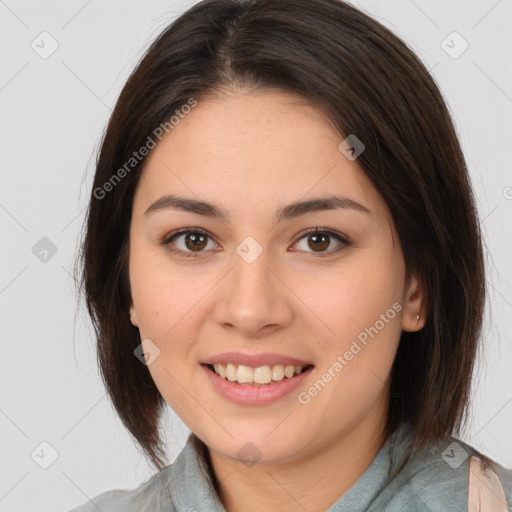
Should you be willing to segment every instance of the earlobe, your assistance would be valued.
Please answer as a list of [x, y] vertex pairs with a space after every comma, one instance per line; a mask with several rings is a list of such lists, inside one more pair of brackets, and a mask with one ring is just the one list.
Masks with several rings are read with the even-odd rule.
[[137, 327], [138, 327], [138, 320], [137, 315], [134, 308], [132, 306], [130, 309], [130, 320], [133, 325]]
[[407, 294], [408, 298], [403, 311], [402, 322], [402, 330], [409, 332], [415, 332], [421, 330], [425, 324], [426, 316], [425, 308], [424, 306], [426, 297], [425, 294], [425, 288], [422, 282], [413, 275]]

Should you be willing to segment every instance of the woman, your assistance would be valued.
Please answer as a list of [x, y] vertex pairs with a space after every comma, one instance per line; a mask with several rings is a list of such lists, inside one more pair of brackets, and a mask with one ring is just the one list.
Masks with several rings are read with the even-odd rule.
[[[82, 250], [82, 285], [97, 334], [100, 368], [108, 392], [121, 419], [159, 472], [135, 490], [105, 492], [75, 510], [280, 511], [482, 510], [505, 511], [512, 506], [512, 472], [456, 438], [466, 417], [485, 300], [485, 279], [480, 228], [465, 161], [442, 95], [423, 64], [403, 42], [377, 22], [350, 5], [337, 0], [206, 0], [194, 6], [168, 27], [151, 46], [124, 87], [111, 118], [99, 154]], [[167, 466], [157, 424], [166, 402], [192, 431], [185, 447], [173, 464]]]

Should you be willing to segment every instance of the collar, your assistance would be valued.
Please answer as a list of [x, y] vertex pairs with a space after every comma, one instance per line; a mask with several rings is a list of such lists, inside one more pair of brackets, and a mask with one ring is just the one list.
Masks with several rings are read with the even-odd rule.
[[[218, 497], [208, 461], [208, 451], [206, 445], [192, 432], [188, 438], [185, 446], [172, 465], [172, 471], [169, 480], [167, 501], [172, 505], [177, 512], [199, 512], [208, 510], [210, 512], [226, 512]], [[402, 423], [386, 441], [370, 465], [360, 477], [340, 498], [336, 503], [332, 505], [328, 512], [341, 512], [349, 510], [366, 510], [389, 482], [391, 472], [402, 466], [408, 453], [404, 448], [412, 438], [412, 431], [408, 423]]]

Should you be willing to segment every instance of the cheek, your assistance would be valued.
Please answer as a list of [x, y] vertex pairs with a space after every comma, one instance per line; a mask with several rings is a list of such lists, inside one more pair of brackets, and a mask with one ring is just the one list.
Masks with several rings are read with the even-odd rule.
[[[309, 293], [308, 304], [321, 320], [319, 323], [326, 334], [316, 338], [321, 356], [321, 366], [319, 370], [319, 377], [322, 382], [332, 381], [333, 385], [327, 384], [318, 403], [335, 403], [340, 411], [360, 411], [371, 406], [383, 390], [391, 369], [401, 334], [401, 310], [397, 282], [400, 278], [398, 273], [399, 267], [382, 258], [371, 262], [360, 260], [332, 274], [329, 279], [316, 281], [317, 287], [308, 287]], [[307, 290], [303, 289], [298, 295], [304, 294]]]
[[377, 326], [379, 330], [388, 332], [389, 323], [395, 323], [396, 312], [392, 307], [400, 296], [397, 292], [399, 288], [396, 282], [397, 276], [393, 267], [384, 263], [378, 264], [374, 261], [367, 262], [361, 261], [356, 264], [351, 263], [338, 270], [323, 274], [317, 274], [312, 278], [304, 274], [297, 276], [293, 288], [299, 297], [305, 297], [304, 302], [318, 320], [319, 324], [327, 335], [327, 339], [336, 340], [341, 347], [375, 324], [388, 310], [392, 309], [387, 316], [386, 328], [382, 329], [381, 321]]
[[137, 306], [141, 339], [150, 339], [158, 348], [158, 357], [147, 367], [157, 388], [169, 406], [187, 423], [195, 421], [197, 411], [190, 404], [189, 386], [198, 358], [196, 351], [198, 328], [205, 316], [200, 299], [204, 294], [201, 287], [188, 286], [188, 281], [182, 278], [173, 280], [163, 275], [156, 269], [152, 272], [146, 272], [136, 289], [134, 300]]
[[196, 319], [201, 310], [200, 304], [206, 288], [200, 282], [190, 269], [174, 265], [170, 265], [164, 249], [159, 248], [145, 249], [134, 246], [130, 258], [130, 280], [132, 297], [138, 316], [141, 336], [157, 340], [159, 344], [165, 345], [172, 340], [183, 340], [183, 329], [191, 319]]

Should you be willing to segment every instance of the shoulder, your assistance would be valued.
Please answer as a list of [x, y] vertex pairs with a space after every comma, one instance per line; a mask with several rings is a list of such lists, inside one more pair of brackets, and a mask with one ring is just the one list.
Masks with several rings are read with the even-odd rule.
[[408, 461], [391, 483], [386, 502], [391, 508], [386, 510], [404, 510], [470, 512], [478, 512], [488, 510], [495, 512], [506, 512], [512, 510], [512, 471], [487, 458], [470, 445], [453, 437], [447, 437], [446, 439], [428, 447], [412, 457]]
[[488, 509], [498, 512], [504, 512], [512, 510], [512, 469], [506, 468], [492, 460], [488, 460], [484, 457], [478, 456], [472, 456], [469, 460], [469, 494], [468, 498], [469, 512], [476, 512], [480, 510], [480, 506], [485, 503]]
[[135, 489], [127, 490], [114, 489], [101, 493], [84, 503], [68, 512], [98, 512], [99, 509], [103, 512], [149, 512], [155, 510], [167, 510], [171, 512], [174, 510], [172, 503], [170, 503], [169, 497], [165, 491], [166, 487], [165, 483], [169, 481], [172, 465], [164, 468]]
[[111, 490], [98, 495], [69, 512], [126, 512], [148, 512], [159, 511], [174, 512], [178, 510], [223, 510], [208, 472], [205, 456], [206, 447], [192, 432], [185, 445], [174, 461], [137, 488], [132, 490]]

